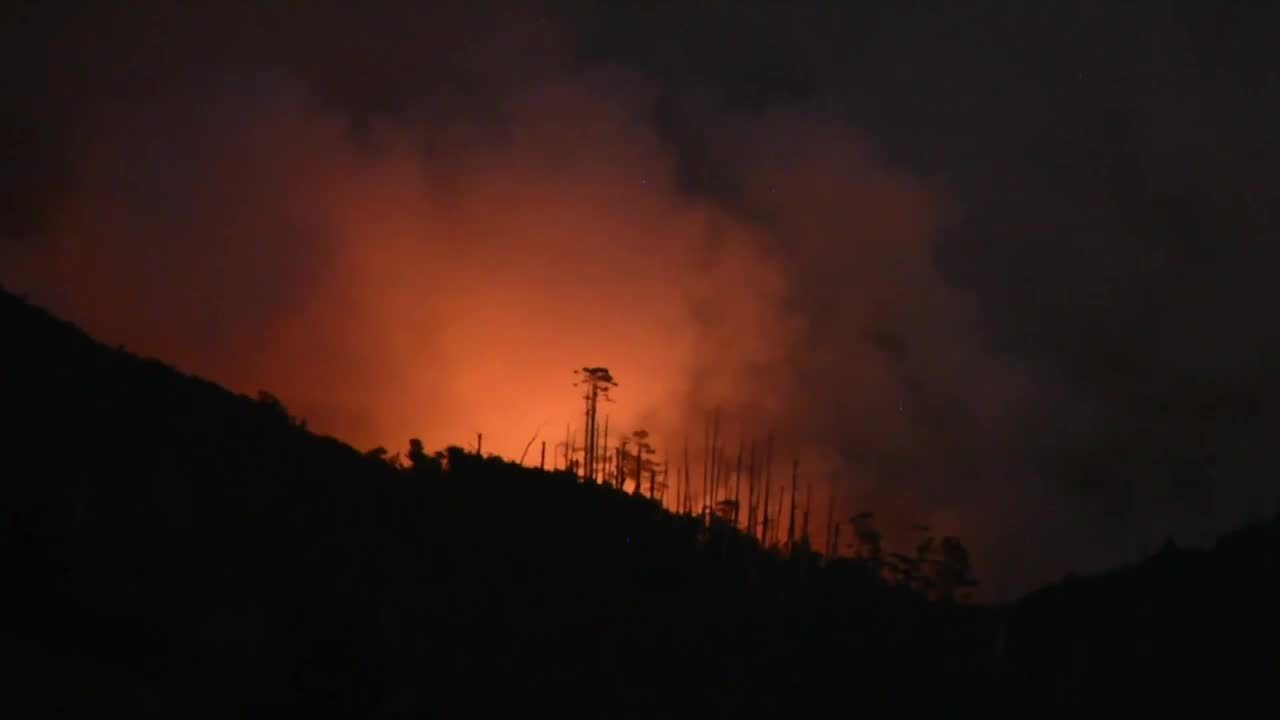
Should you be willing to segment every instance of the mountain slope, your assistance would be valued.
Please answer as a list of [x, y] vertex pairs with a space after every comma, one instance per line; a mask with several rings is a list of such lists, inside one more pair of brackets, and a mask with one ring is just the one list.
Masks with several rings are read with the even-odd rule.
[[1048, 713], [1116, 712], [1121, 706], [1143, 715], [1159, 709], [1176, 715], [1215, 712], [1251, 697], [1265, 700], [1280, 662], [1280, 620], [1275, 616], [1280, 605], [1280, 521], [1272, 520], [1223, 536], [1211, 550], [1181, 550], [1171, 544], [1139, 565], [1088, 578], [1070, 578], [1025, 597], [1009, 614], [1001, 685], [1011, 694], [1006, 703], [1022, 708], [1032, 716]]
[[403, 470], [305, 429], [268, 396], [255, 400], [93, 341], [82, 331], [0, 291], [0, 413], [0, 495], [11, 590], [5, 597], [12, 655], [4, 702], [37, 708], [40, 715], [120, 711], [136, 716], [231, 717], [254, 711], [433, 715], [623, 717], [816, 715], [844, 711], [866, 716], [1054, 716], [1084, 712], [1190, 714], [1218, 711], [1231, 699], [1265, 691], [1280, 659], [1275, 609], [1280, 598], [1280, 523], [1273, 521], [1230, 534], [1209, 551], [1166, 550], [1140, 565], [1093, 578], [1070, 578], [1005, 608], [938, 606], [886, 586], [858, 562], [778, 558], [726, 527], [706, 532], [697, 519], [672, 516], [645, 499], [453, 450], [446, 465]]
[[642, 716], [682, 709], [776, 711], [847, 695], [849, 678], [869, 690], [863, 705], [897, 707], [890, 689], [909, 680], [897, 670], [910, 664], [942, 669], [955, 658], [929, 649], [971, 630], [946, 619], [963, 609], [929, 609], [918, 598], [889, 590], [852, 562], [821, 570], [810, 558], [783, 562], [727, 528], [706, 535], [697, 520], [672, 516], [646, 500], [502, 462], [454, 452], [447, 472], [399, 470], [334, 440], [313, 435], [273, 403], [238, 396], [161, 364], [102, 346], [69, 325], [7, 294], [0, 297], [0, 324], [8, 340], [0, 369], [4, 413], [13, 428], [0, 442], [4, 506], [12, 509], [5, 544], [16, 553], [18, 642], [29, 658], [17, 678], [26, 701], [74, 712], [112, 708], [171, 715], [235, 714], [249, 708], [512, 713]]

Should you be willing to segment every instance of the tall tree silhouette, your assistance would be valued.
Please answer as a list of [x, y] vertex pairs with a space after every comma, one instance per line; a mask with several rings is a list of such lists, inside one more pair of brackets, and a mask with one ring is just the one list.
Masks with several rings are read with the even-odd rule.
[[740, 439], [736, 463], [734, 498], [734, 511], [733, 522], [735, 526], [739, 525], [740, 519], [742, 497], [741, 499], [743, 466], [744, 452], [743, 441]]
[[764, 482], [763, 501], [763, 515], [761, 527], [761, 543], [767, 545], [769, 541], [769, 532], [771, 528], [770, 519], [770, 486], [774, 436], [772, 428], [768, 434], [763, 467]]
[[610, 402], [609, 391], [619, 385], [606, 367], [585, 367], [573, 372], [578, 378], [574, 385], [585, 388], [583, 398], [585, 402], [584, 455], [582, 467], [583, 480], [587, 482], [595, 482], [596, 478], [598, 402], [602, 399]]
[[[642, 489], [645, 469], [652, 470], [657, 468], [648, 457], [655, 454], [657, 450], [648, 442], [649, 434], [645, 429], [639, 429], [631, 433], [635, 443], [634, 459], [635, 477], [635, 484], [633, 488], [633, 494], [638, 495], [642, 494]], [[651, 496], [654, 489], [651, 484], [650, 491]]]
[[792, 480], [791, 482], [789, 510], [786, 539], [787, 553], [791, 552], [794, 544], [795, 536], [796, 508], [796, 489], [798, 477], [798, 459], [794, 459], [793, 464]]

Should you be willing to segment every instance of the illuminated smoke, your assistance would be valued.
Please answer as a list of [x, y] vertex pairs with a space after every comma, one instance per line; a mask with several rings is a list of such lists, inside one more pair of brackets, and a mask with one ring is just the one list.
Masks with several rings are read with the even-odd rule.
[[839, 518], [863, 509], [878, 510], [892, 542], [909, 543], [906, 528], [919, 521], [987, 543], [993, 506], [1017, 504], [997, 488], [1012, 472], [999, 449], [1017, 419], [1016, 374], [979, 350], [971, 310], [936, 276], [930, 243], [941, 208], [920, 184], [880, 167], [867, 140], [798, 113], [751, 123], [706, 118], [722, 131], [706, 148], [739, 178], [739, 204], [714, 202], [679, 188], [675, 151], [654, 133], [646, 114], [654, 99], [634, 77], [607, 73], [551, 79], [505, 97], [497, 123], [442, 123], [426, 109], [358, 124], [286, 80], [257, 81], [229, 90], [109, 107], [90, 119], [73, 181], [61, 199], [58, 220], [35, 253], [15, 259], [3, 280], [103, 338], [246, 392], [269, 389], [314, 428], [363, 447], [404, 448], [412, 435], [432, 447], [470, 443], [479, 431], [486, 450], [516, 459], [536, 432], [553, 457], [569, 423], [580, 434], [582, 406], [570, 372], [586, 365], [607, 365], [621, 382], [608, 413], [613, 436], [645, 426], [662, 452], [676, 452], [688, 436], [699, 468], [706, 411], [722, 408], [726, 446], [776, 430], [775, 489], [796, 457], [814, 491], [813, 536], [823, 538], [827, 497], [840, 496]]

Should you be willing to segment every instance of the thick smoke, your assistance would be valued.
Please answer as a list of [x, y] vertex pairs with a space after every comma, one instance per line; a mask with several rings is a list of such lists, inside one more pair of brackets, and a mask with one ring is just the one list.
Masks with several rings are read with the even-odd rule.
[[621, 72], [565, 76], [505, 96], [499, 125], [440, 126], [410, 112], [360, 126], [285, 79], [241, 81], [224, 90], [106, 108], [95, 118], [46, 243], [6, 280], [101, 336], [244, 391], [269, 388], [315, 428], [362, 446], [402, 447], [411, 435], [437, 447], [485, 435], [485, 449], [518, 458], [532, 436], [548, 441], [553, 458], [566, 431], [580, 433], [580, 401], [569, 371], [582, 365], [607, 364], [621, 382], [608, 413], [613, 436], [645, 426], [667, 453], [689, 441], [700, 456], [706, 412], [720, 408], [728, 446], [776, 433], [775, 475], [784, 479], [792, 457], [803, 461], [805, 483], [816, 498], [814, 534], [822, 533], [825, 505], [834, 496], [839, 518], [861, 509], [879, 509], [891, 533], [921, 521], [983, 539], [967, 518], [986, 515], [1002, 472], [997, 446], [1014, 411], [1013, 374], [975, 346], [971, 310], [942, 284], [930, 255], [937, 203], [918, 183], [880, 168], [869, 141], [814, 118], [790, 114], [747, 124], [706, 118], [726, 136], [708, 145], [743, 182], [741, 191], [762, 216], [752, 221], [678, 189], [673, 153], [645, 121], [654, 99], [643, 83]]
[[[622, 382], [607, 412], [612, 436], [645, 426], [664, 452], [690, 444], [698, 464], [708, 410], [720, 407], [727, 447], [776, 433], [775, 482], [797, 457], [813, 493], [813, 534], [820, 539], [829, 499], [840, 516], [875, 510], [892, 546], [913, 543], [912, 523], [963, 536], [973, 546], [988, 596], [998, 597], [1065, 573], [1125, 560], [1174, 531], [1200, 542], [1274, 501], [1270, 363], [1275, 354], [1271, 185], [1276, 92], [1244, 96], [1183, 71], [1207, 57], [1187, 22], [1083, 12], [981, 24], [992, 53], [971, 53], [954, 30], [968, 15], [863, 9], [797, 13], [756, 6], [725, 36], [723, 8], [684, 4], [671, 22], [645, 5], [613, 12], [411, 11], [390, 5], [151, 12], [144, 2], [72, 21], [33, 7], [23, 28], [49, 48], [14, 44], [28, 122], [4, 131], [33, 173], [6, 182], [5, 222], [22, 236], [0, 244], [0, 282], [86, 327], [91, 333], [249, 393], [268, 388], [314, 427], [360, 446], [402, 448], [412, 435], [435, 447], [483, 438], [486, 450], [517, 458], [534, 436], [554, 455], [568, 425], [580, 432], [582, 404], [570, 370], [606, 364]], [[1224, 66], [1251, 68], [1244, 43], [1208, 53]], [[1238, 82], [1265, 90], [1265, 80], [1241, 71]], [[1064, 38], [1100, 37], [1083, 51]], [[1208, 151], [1204, 126], [1221, 130]]]
[[[499, 130], [462, 127], [439, 132], [411, 117], [391, 119], [357, 136], [344, 114], [324, 108], [293, 85], [273, 83], [245, 91], [130, 106], [99, 117], [47, 243], [7, 280], [104, 337], [240, 388], [269, 387], [318, 428], [362, 445], [400, 446], [411, 433], [440, 446], [484, 432], [493, 451], [516, 456], [532, 433], [557, 440], [580, 407], [570, 371], [585, 364], [609, 364], [620, 379], [615, 429], [636, 427], [645, 418], [674, 427], [690, 402], [706, 403], [740, 393], [752, 363], [776, 368], [788, 341], [780, 301], [786, 278], [749, 226], [672, 191], [668, 153], [628, 114], [633, 109], [588, 79], [580, 83], [537, 86], [507, 99], [508, 122]], [[717, 364], [716, 380], [690, 386], [702, 363]]]

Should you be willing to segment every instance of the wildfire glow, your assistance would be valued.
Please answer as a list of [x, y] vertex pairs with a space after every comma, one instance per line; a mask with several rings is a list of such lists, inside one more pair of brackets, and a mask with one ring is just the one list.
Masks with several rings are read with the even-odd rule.
[[[903, 371], [865, 338], [880, 327], [923, 327], [948, 348], [948, 372], [991, 380], [983, 360], [956, 351], [952, 301], [929, 271], [930, 200], [912, 184], [876, 169], [863, 143], [799, 117], [779, 117], [753, 128], [726, 127], [725, 140], [753, 150], [737, 155], [744, 191], [776, 220], [763, 224], [681, 188], [676, 159], [644, 119], [644, 92], [618, 97], [607, 78], [537, 85], [509, 99], [502, 127], [435, 123], [428, 112], [377, 122], [361, 130], [292, 87], [107, 107], [92, 119], [54, 229], [36, 253], [12, 258], [0, 279], [109, 342], [156, 357], [245, 393], [268, 389], [312, 427], [361, 447], [403, 450], [414, 436], [431, 448], [470, 444], [482, 432], [486, 451], [517, 459], [537, 433], [527, 462], [536, 462], [545, 438], [550, 462], [569, 425], [581, 437], [583, 402], [570, 373], [586, 365], [607, 365], [621, 384], [600, 414], [609, 418], [611, 447], [621, 434], [644, 427], [662, 455], [690, 443], [697, 465], [707, 411], [722, 409], [727, 447], [777, 431], [776, 477], [787, 476], [792, 458], [799, 458], [816, 500], [811, 535], [823, 537], [826, 499], [838, 494], [846, 509], [904, 503], [884, 511], [890, 525], [934, 520], [923, 494], [849, 460], [884, 455], [927, 468], [930, 457], [915, 450], [910, 402], [902, 411]], [[849, 454], [849, 439], [874, 453]], [[987, 382], [984, 399], [1003, 390]]]

